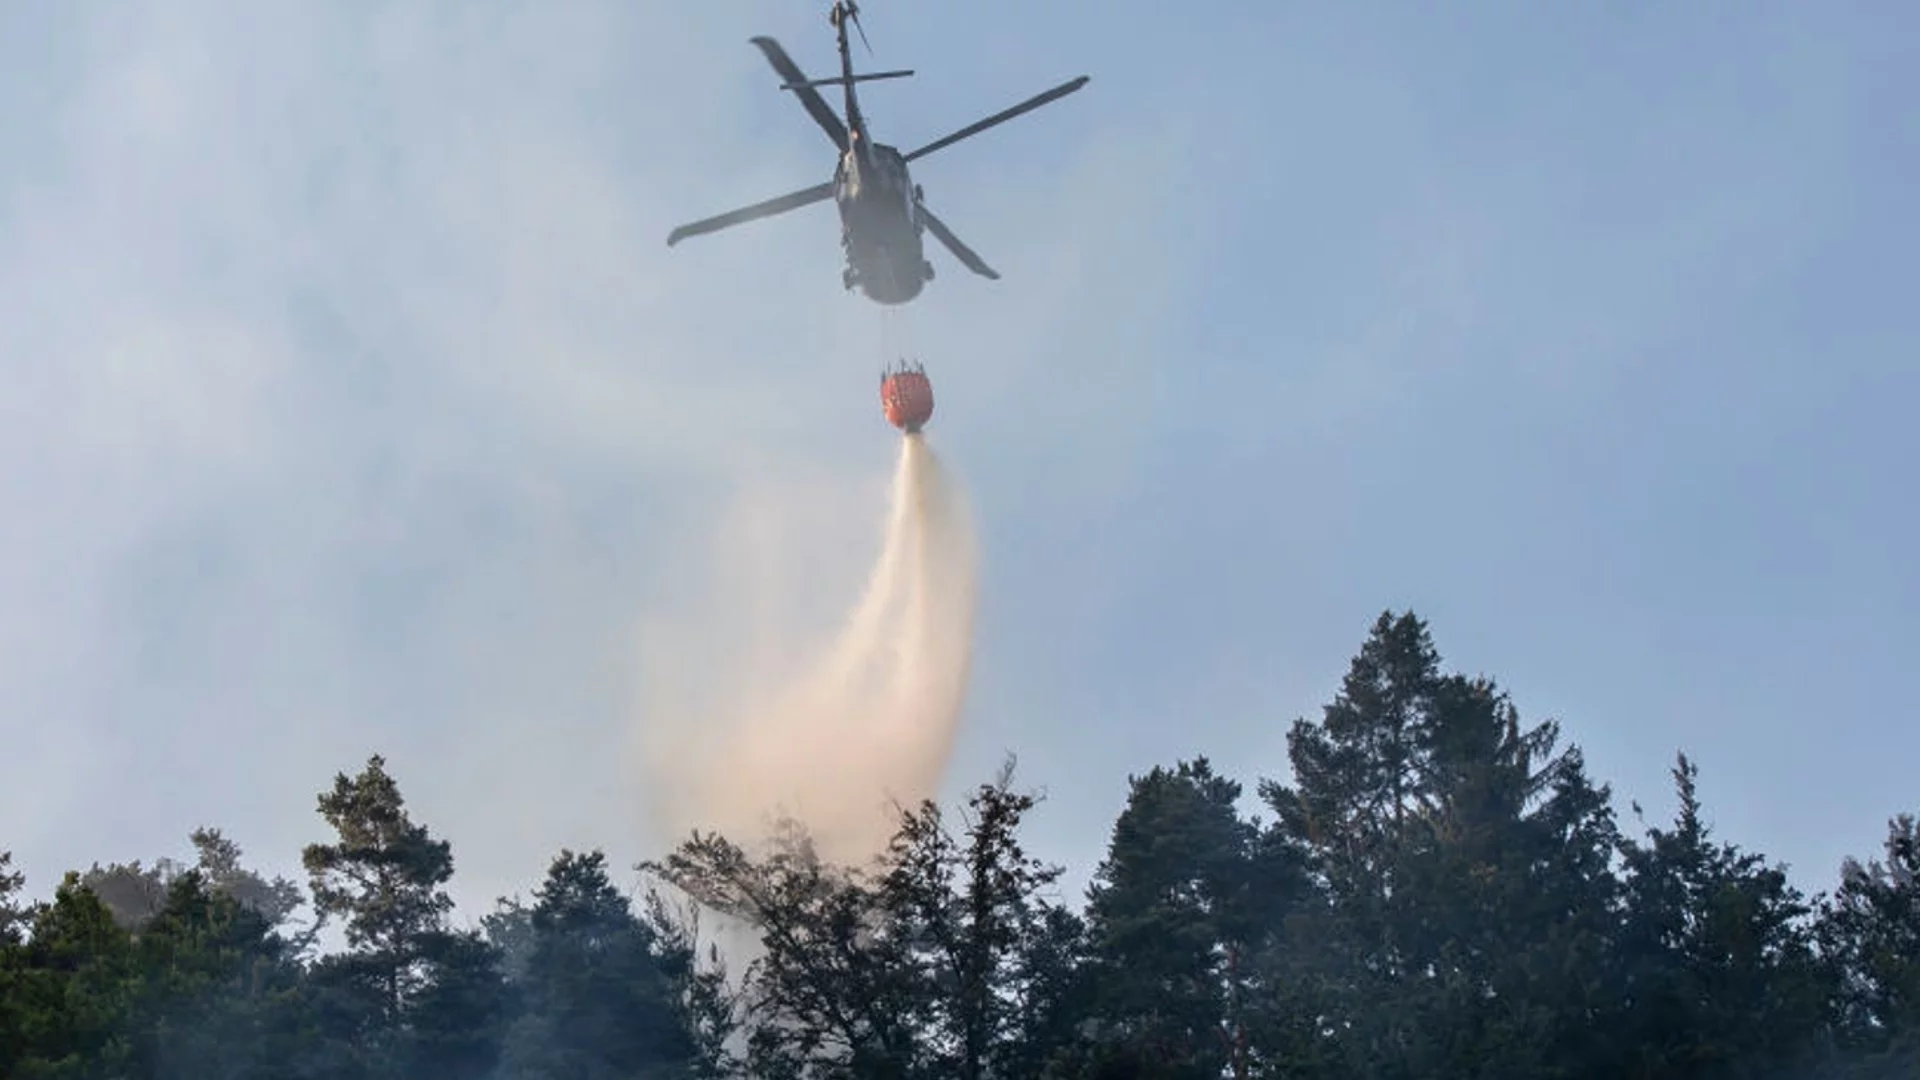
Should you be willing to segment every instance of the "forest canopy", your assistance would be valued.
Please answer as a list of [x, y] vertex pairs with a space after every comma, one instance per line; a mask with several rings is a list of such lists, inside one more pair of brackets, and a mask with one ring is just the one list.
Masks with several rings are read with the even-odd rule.
[[931, 802], [903, 809], [890, 848], [870, 866], [831, 865], [792, 821], [768, 840], [696, 834], [637, 869], [646, 885], [634, 897], [601, 851], [558, 851], [529, 897], [503, 900], [469, 929], [453, 919], [454, 848], [411, 815], [398, 782], [377, 754], [317, 796], [326, 837], [301, 851], [305, 882], [260, 876], [219, 828], [192, 830], [193, 861], [97, 865], [68, 873], [45, 902], [27, 902], [23, 878], [0, 852], [0, 1078], [929, 1078], [1755, 1078], [1855, 1080], [1920, 1076], [1920, 833], [1911, 813], [1893, 817], [1877, 858], [1846, 861], [1829, 891], [1805, 896], [1768, 857], [1713, 835], [1697, 794], [1697, 768], [1683, 753], [1671, 771], [1679, 806], [1671, 822], [1618, 821], [1611, 794], [1553, 722], [1528, 722], [1494, 681], [1448, 673], [1420, 618], [1381, 614], [1321, 716], [1292, 723], [1283, 778], [1251, 777], [1261, 813], [1242, 814], [1243, 784], [1201, 756], [1136, 775], [1085, 897], [1062, 896], [1062, 872], [1024, 849], [1021, 828], [1038, 803], [1007, 768], [953, 808]]

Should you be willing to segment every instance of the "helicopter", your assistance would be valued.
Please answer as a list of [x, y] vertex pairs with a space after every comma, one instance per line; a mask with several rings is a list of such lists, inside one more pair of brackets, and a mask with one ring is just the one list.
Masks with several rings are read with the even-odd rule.
[[[782, 79], [780, 88], [792, 92], [841, 153], [832, 181], [679, 227], [668, 234], [669, 247], [685, 238], [794, 210], [830, 198], [835, 200], [842, 223], [843, 287], [849, 291], [857, 288], [880, 305], [899, 305], [914, 299], [935, 273], [923, 250], [923, 232], [931, 232], [965, 267], [994, 281], [1001, 276], [968, 247], [924, 204], [922, 188], [911, 178], [909, 163], [1080, 89], [1090, 77], [1080, 76], [908, 153], [873, 140], [856, 98], [855, 83], [912, 76], [911, 69], [856, 75], [853, 71], [847, 27], [852, 24], [871, 53], [854, 0], [835, 0], [828, 19], [836, 30], [841, 76], [811, 81], [774, 38], [762, 36], [750, 39]], [[844, 86], [844, 121], [828, 105], [816, 88], [828, 85]]]

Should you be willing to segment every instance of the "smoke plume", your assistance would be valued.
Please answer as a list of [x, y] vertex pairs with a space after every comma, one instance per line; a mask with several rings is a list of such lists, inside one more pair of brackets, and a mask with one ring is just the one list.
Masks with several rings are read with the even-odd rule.
[[[795, 642], [770, 639], [767, 595], [740, 595], [704, 607], [709, 612], [747, 613], [753, 633], [719, 644], [722, 662], [703, 669], [686, 661], [686, 627], [656, 635], [649, 657], [643, 736], [651, 806], [657, 822], [681, 837], [690, 829], [718, 830], [737, 842], [754, 843], [777, 816], [790, 816], [807, 826], [823, 858], [859, 863], [881, 851], [897, 824], [894, 807], [935, 795], [951, 751], [968, 679], [975, 597], [975, 549], [966, 500], [920, 435], [903, 437], [881, 549], [862, 596], [835, 637], [779, 670]], [[774, 588], [770, 577], [735, 583], [750, 594]], [[792, 552], [790, 545], [774, 543], [771, 551]]]

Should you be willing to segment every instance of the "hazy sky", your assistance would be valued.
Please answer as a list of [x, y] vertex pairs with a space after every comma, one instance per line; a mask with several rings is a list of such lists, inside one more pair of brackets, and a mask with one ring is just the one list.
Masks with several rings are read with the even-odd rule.
[[[901, 319], [940, 396], [931, 437], [973, 495], [985, 554], [976, 685], [951, 787], [984, 781], [1008, 750], [1051, 796], [1033, 824], [1039, 853], [1090, 869], [1134, 772], [1204, 752], [1245, 782], [1285, 774], [1285, 727], [1327, 701], [1377, 613], [1410, 607], [1429, 619], [1448, 665], [1500, 678], [1528, 718], [1558, 717], [1602, 778], [1664, 819], [1674, 750], [1695, 755], [1713, 822], [1825, 888], [1842, 854], [1876, 854], [1887, 816], [1920, 807], [1910, 678], [1920, 637], [1914, 546], [1920, 339], [1912, 297], [1920, 15], [1905, 4], [1421, 5], [869, 2], [870, 65], [919, 71], [865, 94], [879, 136], [910, 148], [1083, 71], [1082, 93], [917, 164], [929, 203], [1005, 277], [988, 283], [934, 250], [939, 277]], [[603, 845], [622, 866], [658, 850], [636, 790], [637, 625], [651, 612], [698, 603], [733, 508], [752, 491], [783, 493], [798, 607], [825, 617], [849, 602], [875, 545], [895, 443], [872, 393], [887, 341], [878, 307], [842, 292], [830, 206], [665, 248], [672, 225], [826, 179], [832, 150], [745, 39], [773, 33], [814, 73], [832, 63], [824, 2], [19, 2], [0, 5], [0, 834], [41, 895], [66, 867], [185, 853], [190, 828], [218, 824], [270, 869], [297, 874], [300, 845], [327, 837], [314, 794], [381, 751], [421, 819], [454, 843], [463, 909], [535, 884], [555, 849]]]

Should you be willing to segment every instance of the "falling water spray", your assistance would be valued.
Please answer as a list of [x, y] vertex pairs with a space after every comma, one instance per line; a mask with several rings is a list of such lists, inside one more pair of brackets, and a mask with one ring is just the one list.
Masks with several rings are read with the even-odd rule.
[[[862, 594], [833, 638], [816, 644], [793, 670], [770, 676], [755, 663], [721, 666], [702, 703], [652, 701], [643, 720], [650, 802], [658, 824], [680, 837], [690, 829], [714, 830], [751, 847], [779, 817], [793, 818], [808, 828], [822, 857], [841, 862], [862, 862], [882, 850], [898, 823], [896, 808], [936, 795], [953, 746], [969, 674], [976, 581], [976, 553], [967, 500], [916, 426], [901, 437], [882, 544]], [[653, 669], [665, 676], [672, 660]]]

